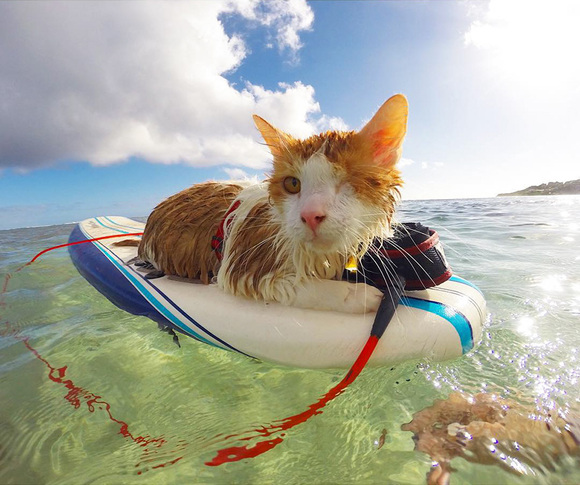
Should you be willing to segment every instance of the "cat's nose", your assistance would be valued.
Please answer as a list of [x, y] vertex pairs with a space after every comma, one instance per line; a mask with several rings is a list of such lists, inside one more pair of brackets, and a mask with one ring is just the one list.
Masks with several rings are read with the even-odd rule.
[[316, 233], [317, 227], [326, 219], [326, 215], [323, 211], [319, 210], [302, 210], [300, 216], [301, 214], [301, 219], [303, 223], [307, 224], [314, 233]]

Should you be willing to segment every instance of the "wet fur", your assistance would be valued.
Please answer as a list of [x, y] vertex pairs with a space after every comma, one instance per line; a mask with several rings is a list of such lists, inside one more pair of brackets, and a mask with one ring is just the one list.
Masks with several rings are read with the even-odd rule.
[[[293, 304], [299, 300], [299, 306], [314, 307], [318, 305], [308, 293], [328, 288], [314, 285], [314, 281], [340, 279], [347, 260], [362, 254], [375, 236], [388, 236], [402, 179], [395, 165], [400, 156], [402, 140], [406, 129], [406, 100], [399, 95], [387, 102], [361, 132], [328, 132], [300, 141], [276, 129], [260, 118], [255, 116], [255, 121], [273, 155], [273, 168], [267, 182], [244, 188], [237, 184], [210, 182], [193, 186], [171, 197], [158, 205], [149, 217], [138, 252], [140, 258], [153, 263], [156, 268], [167, 274], [199, 279], [207, 284], [216, 274], [219, 286], [226, 292], [250, 298]], [[298, 199], [284, 190], [284, 178], [303, 176], [320, 179], [319, 185], [326, 190], [338, 210], [348, 214], [349, 210], [363, 211], [366, 215], [342, 225], [330, 219], [323, 228], [336, 226], [331, 236], [335, 239], [324, 247], [300, 239], [297, 234], [306, 229], [297, 216], [290, 222], [292, 208]], [[237, 199], [241, 204], [229, 220], [221, 265], [211, 247], [211, 240], [230, 206]], [[342, 288], [338, 303], [349, 300], [352, 285]], [[352, 306], [345, 311], [363, 311], [366, 303]], [[337, 302], [327, 301], [321, 308], [336, 308]], [[327, 174], [336, 182], [336, 187], [328, 188]], [[390, 117], [398, 118], [391, 126], [383, 120]], [[304, 180], [305, 186], [312, 181]]]
[[213, 275], [217, 275], [219, 263], [211, 246], [211, 240], [230, 205], [242, 189], [242, 185], [208, 182], [188, 188], [170, 197], [158, 205], [148, 218], [143, 237], [139, 246], [138, 255], [141, 259], [154, 263], [155, 267], [167, 274], [194, 279], [199, 279], [207, 285]]

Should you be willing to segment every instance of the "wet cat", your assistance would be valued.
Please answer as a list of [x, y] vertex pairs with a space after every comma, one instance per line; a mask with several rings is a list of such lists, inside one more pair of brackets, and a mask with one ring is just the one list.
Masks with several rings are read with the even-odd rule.
[[247, 186], [235, 183], [206, 182], [189, 188], [160, 203], [149, 217], [138, 252], [140, 258], [151, 263], [162, 273], [200, 279], [206, 284], [216, 275], [219, 287], [231, 294], [300, 307], [358, 313], [377, 310], [382, 294], [374, 287], [340, 281], [346, 262], [362, 255], [376, 236], [388, 237], [402, 180], [396, 164], [400, 157], [407, 124], [408, 104], [404, 95], [395, 95], [385, 102], [370, 121], [358, 132], [328, 132], [299, 140], [277, 129], [256, 115], [254, 120], [273, 156], [273, 168], [266, 182]]

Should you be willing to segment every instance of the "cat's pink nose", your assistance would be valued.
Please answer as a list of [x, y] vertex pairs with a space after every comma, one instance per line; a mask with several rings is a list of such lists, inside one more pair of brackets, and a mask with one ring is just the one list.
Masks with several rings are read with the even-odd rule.
[[323, 211], [319, 210], [302, 210], [300, 216], [301, 214], [301, 219], [303, 223], [307, 224], [314, 233], [316, 233], [317, 227], [326, 219], [326, 215]]

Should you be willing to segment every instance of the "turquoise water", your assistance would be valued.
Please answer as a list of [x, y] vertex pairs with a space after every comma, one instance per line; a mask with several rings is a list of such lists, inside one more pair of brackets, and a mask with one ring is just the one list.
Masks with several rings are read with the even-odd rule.
[[[412, 434], [399, 429], [413, 414], [454, 391], [498, 393], [533, 409], [559, 408], [578, 412], [580, 405], [580, 256], [576, 248], [580, 240], [580, 196], [485, 199], [405, 202], [400, 212], [400, 220], [417, 220], [438, 230], [454, 272], [476, 283], [487, 294], [490, 316], [482, 340], [474, 351], [460, 359], [443, 363], [411, 362], [391, 368], [365, 369], [357, 381], [325, 409], [324, 413], [289, 431], [284, 443], [260, 457], [216, 467], [204, 466], [222, 444], [215, 435], [239, 432], [301, 412], [340, 380], [344, 371], [298, 370], [254, 361], [180, 337], [181, 349], [149, 319], [128, 315], [110, 304], [77, 273], [64, 250], [52, 251], [19, 272], [14, 271], [40, 250], [66, 242], [73, 225], [0, 231], [0, 286], [8, 272], [12, 274], [0, 307], [0, 483], [78, 484], [83, 483], [424, 483], [432, 458], [414, 449]], [[564, 456], [547, 466], [527, 467], [523, 475], [510, 474], [499, 467], [472, 463], [460, 458], [453, 459], [452, 484], [501, 483], [580, 483], [579, 457]]]

